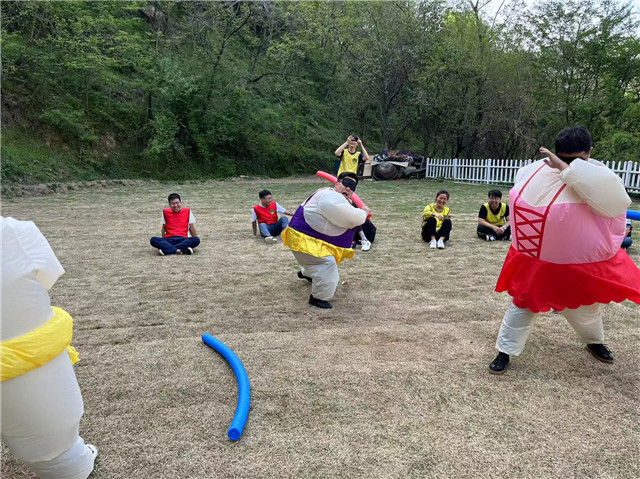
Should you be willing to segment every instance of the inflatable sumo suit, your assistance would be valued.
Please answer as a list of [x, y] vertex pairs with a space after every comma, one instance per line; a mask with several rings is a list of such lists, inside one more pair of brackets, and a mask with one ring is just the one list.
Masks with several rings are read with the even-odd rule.
[[302, 268], [302, 273], [313, 278], [311, 294], [314, 298], [327, 301], [333, 298], [339, 281], [338, 264], [344, 259], [352, 258], [354, 254], [351, 244], [357, 227], [363, 224], [366, 219], [366, 212], [351, 205], [342, 194], [336, 192], [331, 188], [321, 188], [309, 197], [295, 212], [287, 228], [282, 233], [283, 243], [291, 249], [296, 259]]
[[92, 471], [97, 450], [94, 446], [86, 445], [79, 435], [79, 422], [83, 412], [83, 402], [72, 364], [78, 360], [77, 352], [70, 345], [73, 332], [73, 322], [71, 316], [63, 310], [51, 306], [48, 291], [64, 271], [47, 241], [33, 222], [19, 221], [12, 218], [0, 218], [2, 231], [2, 260], [1, 399], [1, 437], [16, 458], [22, 459], [39, 478], [60, 479], [86, 479]]
[[620, 177], [599, 162], [591, 159], [587, 161], [576, 159], [563, 172], [550, 167], [540, 160], [523, 168], [518, 172], [514, 186], [509, 195], [512, 224], [512, 243], [496, 285], [496, 292], [508, 291], [514, 300], [507, 311], [498, 337], [497, 350], [512, 355], [519, 355], [533, 326], [533, 314], [554, 309], [562, 313], [585, 343], [604, 343], [604, 334], [599, 303], [621, 302], [627, 299], [640, 304], [640, 270], [620, 247], [624, 235], [626, 209], [631, 203]]

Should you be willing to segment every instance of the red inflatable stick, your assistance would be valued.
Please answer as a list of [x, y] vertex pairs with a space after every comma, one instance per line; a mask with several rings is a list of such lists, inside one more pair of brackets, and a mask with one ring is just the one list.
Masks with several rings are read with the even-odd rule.
[[[337, 182], [337, 178], [332, 175], [322, 171], [316, 171], [318, 176], [327, 180], [331, 182], [335, 185]], [[362, 209], [364, 202], [359, 198], [355, 192], [352, 195], [351, 199], [357, 207]], [[368, 213], [367, 219], [371, 218], [371, 213]]]

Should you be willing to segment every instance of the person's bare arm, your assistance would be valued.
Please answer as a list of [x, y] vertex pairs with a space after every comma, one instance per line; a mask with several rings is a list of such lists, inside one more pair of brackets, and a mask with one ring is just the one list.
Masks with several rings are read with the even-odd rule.
[[362, 151], [363, 157], [365, 162], [369, 162], [370, 160], [370, 158], [363, 144], [361, 138], [360, 140], [359, 138], [358, 143]]
[[254, 220], [253, 222], [252, 220], [252, 224], [253, 234], [254, 236], [257, 235], [258, 221], [259, 220]]
[[166, 233], [166, 229], [165, 224], [163, 224], [161, 230], [161, 237], [163, 237], [164, 238]]
[[335, 150], [334, 155], [337, 157], [341, 157], [344, 150], [348, 145], [348, 142], [350, 137], [348, 137], [346, 141], [340, 146]]
[[189, 230], [192, 237], [198, 236], [197, 235], [196, 228], [194, 223], [191, 223], [189, 226]]

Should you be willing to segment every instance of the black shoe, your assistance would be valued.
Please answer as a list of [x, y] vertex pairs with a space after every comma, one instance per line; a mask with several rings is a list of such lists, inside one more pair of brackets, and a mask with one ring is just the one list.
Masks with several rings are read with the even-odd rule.
[[332, 309], [332, 304], [327, 301], [317, 299], [312, 296], [314, 295], [310, 295], [309, 301], [309, 305], [310, 304], [319, 308], [326, 309]]
[[505, 353], [499, 352], [499, 353], [489, 366], [490, 372], [492, 374], [500, 375], [504, 373], [509, 363], [509, 355]]
[[310, 283], [312, 283], [312, 278], [307, 276], [303, 275], [301, 271], [298, 271], [297, 274], [298, 278], [302, 280], [306, 280]]
[[182, 254], [187, 255], [192, 255], [193, 253], [193, 249], [191, 247], [185, 248], [187, 249], [182, 250]]
[[586, 345], [586, 349], [597, 359], [602, 362], [609, 363], [613, 363], [614, 359], [611, 351], [603, 344], [599, 344], [594, 343]]

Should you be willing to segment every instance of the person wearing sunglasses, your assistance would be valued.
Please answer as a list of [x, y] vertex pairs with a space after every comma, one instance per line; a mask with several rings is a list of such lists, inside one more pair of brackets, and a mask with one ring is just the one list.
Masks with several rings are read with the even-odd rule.
[[345, 172], [338, 177], [338, 181], [333, 188], [326, 187], [318, 190], [305, 200], [294, 214], [288, 226], [282, 233], [283, 244], [290, 248], [301, 269], [297, 274], [298, 278], [312, 283], [309, 304], [322, 309], [330, 309], [333, 305], [329, 302], [333, 298], [339, 282], [338, 264], [343, 260], [354, 257], [354, 252], [351, 247], [356, 229], [364, 223], [370, 211], [365, 204], [362, 209], [353, 207], [349, 202], [359, 182], [355, 173]]
[[503, 374], [511, 357], [520, 355], [534, 326], [537, 313], [555, 310], [564, 316], [586, 346], [586, 350], [601, 362], [612, 363], [615, 359], [606, 345], [600, 303], [621, 302], [627, 299], [640, 304], [640, 270], [620, 247], [624, 237], [626, 211], [631, 202], [621, 179], [603, 164], [591, 158], [592, 142], [590, 132], [582, 126], [564, 128], [555, 140], [555, 154], [543, 147], [539, 151], [547, 157], [520, 169], [509, 195], [510, 200], [512, 244], [497, 282], [496, 292], [507, 291], [513, 298], [503, 318], [496, 342], [497, 356], [489, 366], [491, 374]]

